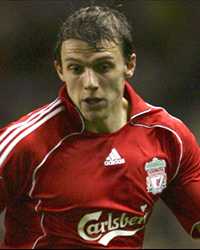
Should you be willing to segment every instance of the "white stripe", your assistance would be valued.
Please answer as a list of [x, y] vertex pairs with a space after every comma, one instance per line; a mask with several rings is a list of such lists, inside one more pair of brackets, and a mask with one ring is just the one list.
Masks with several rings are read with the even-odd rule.
[[156, 109], [160, 109], [164, 111], [172, 118], [182, 123], [183, 123], [182, 120], [170, 114], [165, 108], [157, 106], [154, 106], [148, 103], [146, 103], [147, 105], [151, 107]]
[[135, 119], [137, 117], [147, 113], [153, 110], [152, 109], [152, 108], [149, 109], [142, 112], [132, 116], [130, 119]]
[[43, 235], [38, 238], [35, 242], [32, 248], [33, 249], [35, 249], [37, 244], [38, 244], [39, 241], [45, 237], [46, 237], [47, 234], [44, 227], [44, 219], [45, 217], [44, 212], [41, 217], [40, 225], [43, 233]]
[[169, 131], [176, 136], [177, 139], [179, 143], [180, 147], [180, 154], [177, 168], [175, 173], [172, 179], [171, 180], [171, 181], [175, 178], [178, 173], [180, 166], [183, 154], [183, 145], [182, 141], [180, 137], [177, 133], [177, 132], [170, 128], [162, 125], [150, 125], [150, 126], [142, 124], [134, 124], [134, 126], [136, 126], [148, 128], [152, 128], [156, 127], [165, 129]]
[[35, 207], [35, 211], [38, 212], [39, 207], [42, 202], [40, 199]]
[[[5, 140], [1, 145], [0, 143], [0, 151], [3, 150], [3, 149], [19, 132], [30, 125], [31, 125], [42, 117], [42, 116], [50, 111], [61, 103], [60, 100], [56, 100], [56, 101], [49, 105], [45, 108], [41, 110], [35, 114], [34, 114], [25, 121], [22, 122], [14, 125], [8, 128], [8, 130], [4, 131], [6, 132], [2, 134], [2, 138], [0, 139], [4, 139], [12, 130], [17, 129], [11, 133]], [[36, 117], [37, 116], [39, 117]], [[33, 119], [34, 118], [36, 119]]]
[[43, 116], [49, 112], [61, 103], [58, 101], [52, 105], [45, 110], [44, 110], [35, 118], [30, 121], [27, 120], [27, 121], [22, 124], [11, 133], [0, 145], [0, 154], [2, 150], [4, 150], [7, 145], [13, 140], [16, 135], [17, 135], [22, 131], [28, 127], [32, 126], [35, 123], [39, 120], [40, 120], [42, 116]]
[[[41, 162], [35, 169], [33, 174], [33, 178], [32, 185], [31, 189], [29, 193], [29, 196], [32, 197], [32, 194], [35, 187], [36, 181], [36, 175], [38, 171], [46, 161], [47, 159], [53, 152], [54, 151], [58, 148], [67, 137], [70, 137], [68, 136], [65, 137], [56, 144], [57, 145], [53, 147], [45, 156]], [[78, 133], [75, 133], [71, 135], [77, 134]]]
[[57, 104], [61, 102], [60, 100], [56, 99], [55, 101], [49, 104], [49, 105], [42, 109], [36, 112], [34, 112], [34, 111], [28, 114], [29, 115], [26, 115], [30, 117], [26, 120], [22, 122], [19, 122], [16, 124], [9, 126], [3, 134], [2, 132], [2, 135], [0, 137], [0, 142], [13, 130], [23, 125], [31, 120], [41, 113], [43, 112], [50, 107], [55, 104]]
[[11, 151], [20, 140], [21, 142], [21, 140], [32, 132], [44, 123], [63, 110], [64, 110], [64, 107], [62, 106], [60, 107], [59, 107], [55, 110], [50, 113], [42, 119], [36, 123], [32, 126], [28, 128], [17, 137], [13, 140], [3, 153], [0, 158], [0, 166], [1, 166], [3, 162], [4, 162]]
[[168, 113], [169, 116], [178, 121], [182, 123], [182, 121], [178, 118], [173, 116], [169, 113], [168, 112], [165, 108], [157, 106], [154, 106], [146, 102], [146, 104], [151, 108], [142, 112], [132, 116], [130, 119], [135, 119], [135, 118], [144, 114], [148, 113], [154, 109], [160, 109]]
[[36, 175], [38, 171], [46, 161], [51, 154], [60, 146], [63, 142], [64, 141], [68, 138], [72, 136], [78, 135], [82, 133], [84, 130], [84, 126], [80, 132], [76, 132], [68, 135], [63, 138], [48, 152], [43, 159], [39, 165], [35, 168], [32, 179], [33, 179], [32, 184], [31, 191], [30, 189], [29, 196], [32, 197], [32, 194], [36, 184]]

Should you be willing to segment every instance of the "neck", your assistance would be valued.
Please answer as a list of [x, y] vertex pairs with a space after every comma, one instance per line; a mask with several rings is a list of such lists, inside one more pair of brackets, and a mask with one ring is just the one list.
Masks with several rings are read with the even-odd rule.
[[86, 130], [95, 133], [112, 133], [117, 131], [123, 127], [127, 123], [129, 114], [129, 107], [128, 102], [124, 97], [119, 104], [120, 105], [114, 105], [114, 106], [111, 111], [110, 110], [109, 116], [104, 119], [94, 120], [96, 121], [91, 121], [85, 120]]

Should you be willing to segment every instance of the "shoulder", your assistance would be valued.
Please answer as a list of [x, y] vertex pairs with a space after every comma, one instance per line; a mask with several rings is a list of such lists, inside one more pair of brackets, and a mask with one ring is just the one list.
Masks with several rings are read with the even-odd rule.
[[62, 119], [61, 115], [64, 110], [64, 108], [60, 99], [56, 99], [56, 100], [48, 104], [33, 111], [28, 114], [23, 116], [19, 119], [9, 124], [5, 127], [0, 130], [0, 167], [2, 167], [11, 159], [20, 159], [25, 153], [29, 153], [34, 151], [34, 149], [42, 149], [45, 141], [49, 138], [53, 138], [55, 137], [52, 133], [51, 127], [57, 127], [59, 123], [59, 119]]
[[158, 107], [147, 104], [149, 105], [149, 112], [146, 113], [140, 118], [135, 122], [135, 125], [142, 126], [148, 128], [159, 128], [164, 130], [175, 136], [176, 138], [181, 144], [191, 139], [191, 135], [193, 137], [192, 133], [182, 120], [170, 114], [167, 110], [162, 107]]
[[188, 165], [184, 163], [187, 161], [194, 165], [194, 163], [191, 163], [191, 159], [194, 158], [193, 162], [199, 162], [200, 160], [199, 153], [200, 151], [198, 143], [194, 135], [190, 129], [185, 125], [183, 121], [173, 116], [164, 109], [165, 108], [152, 106], [150, 105], [149, 111], [143, 116], [138, 119], [133, 123], [135, 126], [139, 126], [148, 129], [152, 129], [159, 140], [162, 144], [164, 148], [168, 148], [171, 153], [176, 157], [178, 156], [178, 165], [180, 166], [181, 164]]
[[134, 121], [132, 121], [132, 125], [140, 127], [144, 129], [149, 129], [154, 136], [161, 144], [163, 149], [167, 151], [171, 159], [175, 159], [176, 164], [177, 168], [174, 177], [176, 176], [180, 169], [184, 173], [195, 166], [199, 169], [200, 163], [200, 149], [197, 141], [194, 135], [190, 130], [184, 123], [183, 121], [173, 116], [169, 113], [162, 107], [157, 107], [149, 105], [149, 110], [143, 115], [139, 117]]

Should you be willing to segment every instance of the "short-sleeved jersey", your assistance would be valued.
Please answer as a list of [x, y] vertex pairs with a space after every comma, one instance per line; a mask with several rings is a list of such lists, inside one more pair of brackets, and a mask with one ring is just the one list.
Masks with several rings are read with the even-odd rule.
[[40, 248], [55, 249], [78, 248], [141, 248], [143, 243], [145, 227], [156, 201], [161, 197], [174, 213], [187, 232], [196, 238], [200, 237], [200, 152], [199, 147], [194, 137], [187, 127], [179, 120], [173, 117], [165, 109], [149, 105], [138, 96], [127, 82], [124, 94], [131, 106], [130, 117], [126, 125], [116, 132], [101, 134], [86, 131], [83, 117], [68, 96], [64, 86], [60, 89], [59, 97], [53, 102], [25, 116], [1, 130], [0, 139], [0, 210], [6, 209], [5, 225], [6, 231], [3, 247], [20, 248]]

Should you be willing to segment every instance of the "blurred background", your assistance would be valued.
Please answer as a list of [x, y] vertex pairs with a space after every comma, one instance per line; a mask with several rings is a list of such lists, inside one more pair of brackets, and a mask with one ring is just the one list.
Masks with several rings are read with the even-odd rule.
[[[55, 1], [41, 0], [12, 1], [0, 0], [0, 127], [1, 127], [36, 108], [53, 100], [57, 95], [58, 90], [61, 84], [55, 73], [53, 66], [53, 49], [56, 42], [58, 30], [67, 15], [77, 8], [91, 4], [95, 4], [112, 6], [124, 12], [133, 26], [137, 58], [137, 68], [132, 83], [137, 92], [152, 105], [162, 106], [175, 116], [183, 120], [192, 131], [200, 144], [200, 33], [199, 29], [200, 19], [200, 1], [163, 0], [157, 1], [148, 0], [144, 1], [140, 0], [102, 0], [98, 1], [76, 0]], [[153, 214], [147, 227], [144, 248], [183, 249], [196, 249], [200, 248], [200, 241], [194, 241], [186, 234], [176, 220], [174, 216], [165, 206], [162, 202], [157, 202]], [[3, 224], [0, 236], [3, 237]]]

